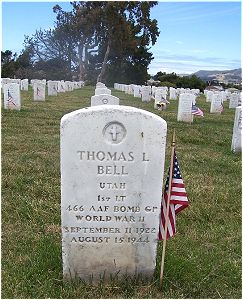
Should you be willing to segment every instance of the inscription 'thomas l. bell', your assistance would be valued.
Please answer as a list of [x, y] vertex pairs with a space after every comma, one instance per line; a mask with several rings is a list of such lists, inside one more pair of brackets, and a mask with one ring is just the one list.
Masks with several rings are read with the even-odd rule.
[[128, 175], [128, 171], [127, 173], [125, 166], [116, 166], [118, 165], [110, 166], [106, 166], [98, 165], [97, 174], [100, 175], [118, 175], [122, 176], [124, 175]]

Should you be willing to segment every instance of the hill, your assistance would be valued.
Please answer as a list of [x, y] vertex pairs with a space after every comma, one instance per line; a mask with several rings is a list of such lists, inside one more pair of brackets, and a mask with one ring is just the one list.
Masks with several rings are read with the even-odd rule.
[[195, 72], [197, 73], [192, 73], [195, 75], [202, 79], [202, 80], [209, 81], [215, 80], [224, 83], [231, 83], [240, 84], [242, 80], [242, 69], [240, 68], [237, 69], [220, 71], [216, 70], [212, 71], [202, 70]]

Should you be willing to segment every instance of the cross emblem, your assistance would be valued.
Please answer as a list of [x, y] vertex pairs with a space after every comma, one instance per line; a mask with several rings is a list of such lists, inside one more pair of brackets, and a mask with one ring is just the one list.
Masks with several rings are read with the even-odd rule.
[[112, 137], [112, 141], [117, 141], [117, 135], [121, 133], [122, 132], [118, 130], [118, 126], [116, 125], [112, 125], [110, 128], [109, 133], [110, 133]]

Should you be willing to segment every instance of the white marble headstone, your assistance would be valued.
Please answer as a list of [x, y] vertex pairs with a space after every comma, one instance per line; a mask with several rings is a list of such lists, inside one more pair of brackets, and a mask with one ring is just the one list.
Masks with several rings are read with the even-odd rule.
[[239, 104], [239, 94], [237, 93], [233, 93], [230, 95], [229, 108], [236, 108]]
[[149, 86], [144, 86], [141, 88], [142, 102], [149, 102], [151, 99], [151, 87]]
[[242, 124], [242, 106], [237, 106], [235, 112], [235, 116], [234, 123], [232, 140], [231, 149], [234, 152], [241, 152], [242, 150], [242, 142], [241, 138]]
[[58, 81], [58, 92], [65, 92], [66, 91], [65, 86], [65, 85], [64, 81]]
[[210, 113], [214, 113], [221, 114], [223, 108], [222, 105], [222, 96], [218, 93], [214, 93], [211, 101], [210, 112]]
[[175, 88], [170, 87], [169, 92], [169, 99], [172, 100], [176, 100], [177, 98], [176, 92]]
[[179, 99], [178, 108], [177, 121], [181, 121], [191, 123], [193, 122], [192, 107], [193, 100], [195, 97], [196, 96], [186, 93], [182, 93], [184, 94], [180, 94]]
[[211, 102], [214, 92], [210, 91], [207, 91], [206, 96], [206, 102]]
[[4, 93], [4, 108], [7, 109], [16, 110], [20, 110], [21, 106], [20, 89], [20, 85], [16, 83], [7, 83], [9, 84], [5, 84], [3, 89]]
[[78, 277], [88, 280], [92, 277], [95, 283], [100, 278], [109, 279], [110, 275], [139, 274], [151, 278], [155, 269], [157, 244], [165, 155], [165, 150], [167, 126], [163, 119], [147, 111], [127, 106], [117, 106], [105, 105], [91, 107], [75, 111], [64, 116], [61, 121], [61, 203], [62, 237], [63, 269], [64, 278], [68, 279]]
[[105, 87], [103, 88], [96, 88], [95, 91], [95, 95], [99, 95], [104, 94], [111, 95], [111, 90]]
[[35, 82], [34, 85], [34, 101], [45, 101], [45, 90], [46, 84], [39, 82]]
[[141, 95], [140, 90], [141, 86], [138, 85], [134, 85], [134, 94], [133, 92], [134, 97], [138, 97], [141, 98]]
[[56, 81], [49, 81], [47, 82], [48, 92], [48, 96], [57, 96], [58, 92], [57, 89], [58, 91], [58, 82]]
[[21, 81], [21, 90], [28, 91], [28, 79], [24, 79], [22, 80]]
[[101, 82], [97, 82], [96, 84], [96, 88], [106, 88], [106, 85], [105, 84]]
[[105, 94], [101, 94], [99, 95], [95, 95], [91, 97], [91, 106], [102, 105], [119, 105], [119, 98], [112, 95]]

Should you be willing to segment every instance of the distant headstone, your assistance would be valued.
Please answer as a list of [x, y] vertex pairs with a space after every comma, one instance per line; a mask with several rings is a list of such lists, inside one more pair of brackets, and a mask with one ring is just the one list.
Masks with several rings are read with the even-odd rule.
[[58, 87], [58, 82], [56, 81], [49, 81], [47, 82], [48, 92], [48, 96], [57, 96], [58, 92], [57, 93]]
[[91, 106], [102, 105], [119, 105], [119, 98], [111, 95], [105, 94], [101, 94], [99, 95], [95, 95], [91, 97]]
[[239, 94], [237, 93], [233, 93], [230, 95], [229, 108], [236, 108], [239, 104]]
[[133, 93], [134, 97], [138, 97], [141, 98], [141, 91], [140, 93], [141, 86], [137, 85], [134, 85], [134, 95]]
[[78, 110], [63, 116], [61, 123], [61, 191], [63, 275], [67, 279], [78, 277], [96, 282], [101, 278], [105, 280], [115, 276], [140, 274], [144, 277], [152, 278], [155, 268], [158, 231], [165, 156], [165, 149], [167, 126], [163, 119], [149, 112], [128, 106], [117, 106], [103, 105]]
[[46, 84], [39, 82], [38, 83], [34, 83], [34, 101], [45, 101], [45, 90]]
[[154, 107], [155, 109], [158, 108], [157, 106], [160, 101], [162, 100], [166, 100], [167, 92], [165, 90], [161, 89], [156, 89], [155, 94], [154, 100], [155, 99], [154, 103]]
[[177, 121], [181, 121], [191, 123], [193, 122], [192, 107], [194, 96], [190, 94], [186, 93], [182, 93], [184, 94], [180, 94], [179, 99], [178, 110]]
[[66, 92], [65, 84], [64, 81], [58, 81], [58, 91], [59, 93]]
[[214, 113], [221, 114], [223, 106], [222, 108], [222, 96], [218, 93], [214, 93], [213, 97], [212, 97], [210, 109], [210, 113]]
[[28, 91], [28, 79], [24, 79], [22, 80], [21, 81], [21, 85], [20, 83], [21, 87], [21, 90]]
[[206, 95], [206, 102], [211, 102], [212, 98], [214, 93], [212, 91], [208, 91]]
[[21, 106], [20, 89], [20, 85], [16, 83], [7, 83], [9, 84], [5, 84], [3, 89], [4, 93], [4, 107], [5, 109], [16, 110], [20, 110]]
[[149, 102], [151, 99], [151, 87], [149, 86], [143, 86], [141, 89], [142, 98], [142, 102]]
[[106, 85], [105, 84], [101, 82], [97, 82], [96, 87], [97, 88], [106, 88]]
[[241, 136], [242, 126], [242, 106], [237, 106], [235, 112], [235, 116], [234, 123], [232, 140], [231, 149], [234, 152], [241, 152], [242, 150]]
[[176, 100], [177, 98], [176, 92], [175, 88], [170, 87], [169, 94], [169, 99], [172, 100]]
[[106, 88], [96, 88], [95, 91], [95, 95], [99, 95], [104, 94], [111, 95], [111, 90], [105, 87]]

